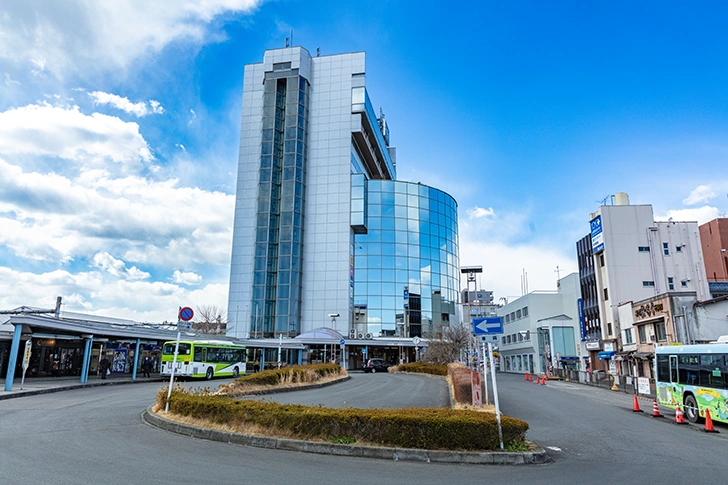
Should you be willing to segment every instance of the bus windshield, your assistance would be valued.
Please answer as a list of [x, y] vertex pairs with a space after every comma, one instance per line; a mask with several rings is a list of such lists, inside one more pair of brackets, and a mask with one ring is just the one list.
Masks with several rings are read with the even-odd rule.
[[[163, 355], [174, 355], [176, 343], [166, 343], [163, 348]], [[179, 348], [178, 355], [190, 355], [190, 351], [191, 347], [189, 343], [180, 343]]]

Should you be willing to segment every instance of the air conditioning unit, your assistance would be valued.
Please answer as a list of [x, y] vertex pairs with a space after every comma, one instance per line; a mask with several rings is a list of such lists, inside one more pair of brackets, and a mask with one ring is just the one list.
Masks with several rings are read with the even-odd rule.
[[367, 333], [365, 338], [369, 340], [370, 339], [372, 339], [372, 335], [371, 333]]
[[359, 339], [363, 339], [364, 335], [362, 333], [358, 333], [357, 337], [355, 338]]
[[350, 329], [350, 333], [349, 335], [351, 339], [357, 338], [356, 337], [356, 330], [354, 329]]

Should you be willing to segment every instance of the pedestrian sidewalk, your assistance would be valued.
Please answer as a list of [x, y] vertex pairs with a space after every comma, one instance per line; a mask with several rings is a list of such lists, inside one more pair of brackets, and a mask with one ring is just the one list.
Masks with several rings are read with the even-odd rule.
[[162, 382], [169, 379], [161, 377], [158, 373], [152, 374], [150, 378], [141, 377], [142, 373], [138, 373], [135, 382], [130, 374], [111, 375], [104, 379], [99, 376], [89, 376], [87, 383], [80, 383], [80, 376], [30, 378], [26, 377], [22, 390], [20, 389], [21, 379], [17, 378], [13, 380], [13, 391], [4, 391], [5, 379], [0, 380], [0, 400], [57, 392], [68, 390], [101, 386], [139, 383], [148, 382]]

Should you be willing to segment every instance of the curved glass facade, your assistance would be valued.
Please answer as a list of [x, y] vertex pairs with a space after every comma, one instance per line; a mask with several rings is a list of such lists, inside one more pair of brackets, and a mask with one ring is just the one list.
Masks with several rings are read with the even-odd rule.
[[459, 289], [457, 203], [450, 195], [437, 189], [416, 183], [388, 180], [367, 180], [366, 185], [366, 234], [354, 234], [353, 255], [354, 261], [353, 290], [353, 332], [375, 336], [435, 337], [455, 316], [457, 297]]

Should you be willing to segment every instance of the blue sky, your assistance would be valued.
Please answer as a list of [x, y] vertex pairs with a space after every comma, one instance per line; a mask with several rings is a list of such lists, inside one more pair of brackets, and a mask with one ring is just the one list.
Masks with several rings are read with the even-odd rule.
[[178, 305], [226, 305], [244, 64], [262, 62], [264, 49], [281, 47], [293, 30], [293, 43], [322, 54], [367, 51], [367, 86], [374, 105], [384, 110], [398, 154], [398, 178], [435, 186], [452, 194], [459, 203], [461, 265], [483, 265], [482, 288], [494, 290], [497, 298], [520, 296], [522, 271], [528, 272], [529, 290], [555, 290], [557, 265], [562, 276], [576, 269], [575, 242], [589, 231], [588, 217], [608, 195], [625, 190], [634, 204], [653, 204], [656, 217], [706, 222], [728, 211], [728, 144], [726, 7], [703, 1], [697, 7], [675, 2], [546, 2], [369, 2], [258, 0], [65, 2], [11, 0], [0, 5], [0, 308], [53, 305], [56, 295], [64, 295], [65, 309], [152, 321], [174, 319]]

